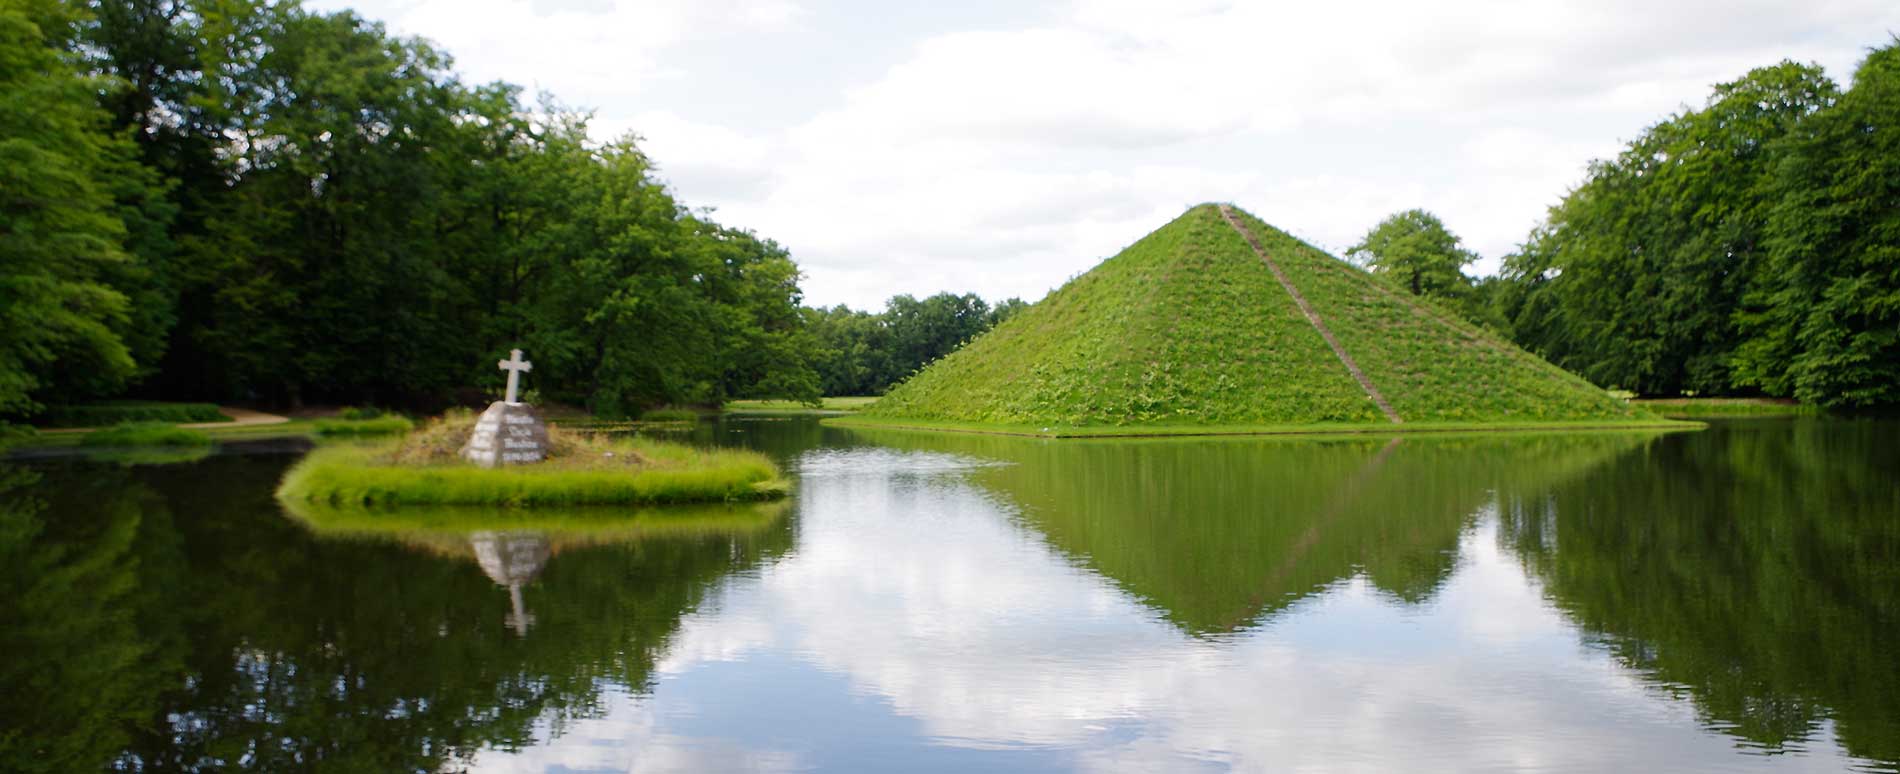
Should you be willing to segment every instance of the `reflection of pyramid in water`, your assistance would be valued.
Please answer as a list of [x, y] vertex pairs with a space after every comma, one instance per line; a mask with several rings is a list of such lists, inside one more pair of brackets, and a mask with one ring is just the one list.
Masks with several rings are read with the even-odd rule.
[[511, 611], [503, 621], [519, 635], [524, 637], [536, 618], [525, 610], [521, 589], [540, 573], [551, 555], [550, 543], [545, 535], [532, 532], [500, 532], [484, 531], [470, 534], [469, 542], [480, 567], [489, 578], [510, 591]]
[[889, 420], [990, 423], [1021, 426], [1200, 425], [1581, 420], [1631, 420], [1632, 409], [1581, 379], [1238, 210], [1205, 204], [1191, 210], [900, 385], [866, 413]]
[[1459, 535], [1476, 514], [1496, 499], [1530, 498], [1655, 437], [1636, 433], [1492, 436], [1481, 438], [1420, 437], [1331, 441], [1251, 440], [1045, 441], [992, 436], [856, 430], [886, 445], [950, 452], [1017, 463], [975, 470], [970, 479], [1021, 507], [1024, 522], [1042, 533], [1053, 546], [1095, 569], [1193, 635], [1244, 629], [1342, 580], [1360, 576], [1387, 595], [1412, 604], [1429, 600], [1454, 569]]

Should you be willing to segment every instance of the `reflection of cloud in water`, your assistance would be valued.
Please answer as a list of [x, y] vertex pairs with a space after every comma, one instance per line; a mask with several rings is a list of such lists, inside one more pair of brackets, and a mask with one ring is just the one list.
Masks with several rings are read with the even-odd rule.
[[947, 453], [899, 450], [886, 448], [847, 450], [818, 450], [803, 455], [797, 464], [801, 477], [818, 478], [872, 476], [876, 477], [927, 476], [958, 473], [1006, 464], [994, 461]]
[[[1404, 605], [1357, 575], [1297, 603], [1263, 628], [1209, 637], [1191, 637], [1099, 576], [1052, 552], [1039, 535], [1021, 529], [987, 492], [954, 476], [916, 486], [889, 477], [954, 471], [965, 460], [949, 455], [868, 450], [808, 455], [802, 465], [801, 532], [796, 552], [761, 576], [727, 585], [713, 603], [685, 618], [650, 698], [617, 697], [605, 718], [579, 722], [517, 759], [483, 757], [479, 770], [540, 770], [554, 766], [617, 771], [766, 770], [853, 760], [815, 735], [792, 743], [755, 724], [759, 714], [785, 719], [851, 700], [829, 696], [841, 690], [909, 722], [907, 740], [881, 740], [911, 755], [907, 769], [945, 768], [936, 758], [971, 749], [1009, 757], [1056, 748], [1066, 767], [1108, 771], [1197, 769], [1370, 771], [1563, 770], [1842, 769], [1830, 731], [1811, 742], [1810, 757], [1741, 757], [1729, 740], [1702, 732], [1688, 703], [1663, 696], [1608, 656], [1581, 646], [1575, 628], [1545, 604], [1513, 559], [1500, 553], [1490, 509], [1459, 539], [1459, 566], [1430, 600]], [[800, 699], [764, 709], [744, 704], [780, 681], [813, 685]], [[734, 672], [744, 698], [706, 689]], [[838, 713], [835, 724], [887, 724], [885, 717]]]

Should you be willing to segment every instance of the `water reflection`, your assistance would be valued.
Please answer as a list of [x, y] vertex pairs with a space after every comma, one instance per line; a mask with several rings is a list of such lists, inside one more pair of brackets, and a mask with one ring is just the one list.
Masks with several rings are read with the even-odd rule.
[[[4, 567], [9, 588], [25, 584], [28, 591], [6, 610], [6, 691], [0, 691], [0, 717], [6, 721], [0, 771], [68, 771], [114, 768], [153, 771], [242, 770], [429, 771], [458, 767], [479, 749], [520, 749], [559, 724], [602, 713], [602, 690], [644, 691], [684, 612], [700, 607], [709, 589], [786, 551], [792, 532], [781, 518], [746, 519], [753, 529], [701, 528], [681, 522], [588, 531], [566, 524], [530, 540], [503, 540], [502, 577], [519, 583], [522, 617], [503, 622], [512, 600], [483, 570], [479, 537], [451, 530], [321, 535], [281, 515], [270, 493], [286, 459], [215, 457], [200, 463], [156, 469], [49, 464], [7, 495], [0, 549], [38, 561]], [[537, 543], [548, 550], [534, 573]]]
[[524, 525], [516, 512], [306, 510], [284, 520], [268, 494], [287, 459], [224, 456], [161, 468], [47, 462], [0, 472], [1, 695], [0, 769], [549, 771], [1008, 770], [1892, 770], [1900, 752], [1900, 495], [1889, 471], [1900, 468], [1895, 425], [1828, 422], [1726, 425], [1702, 434], [1056, 443], [975, 436], [849, 433], [794, 421], [702, 425], [701, 440], [751, 444], [787, 461], [799, 478], [789, 513], [712, 509], [687, 515], [567, 513]]
[[894, 447], [939, 450], [1010, 463], [977, 470], [970, 480], [1004, 497], [1029, 525], [1064, 553], [1105, 575], [1191, 634], [1215, 634], [1257, 625], [1272, 614], [1350, 577], [1361, 576], [1394, 600], [1417, 604], [1427, 601], [1452, 572], [1460, 533], [1494, 497], [1533, 494], [1657, 438], [1652, 434], [1445, 438], [1362, 438], [1320, 441], [1240, 439], [1192, 439], [1050, 442], [991, 436], [887, 432], [861, 433], [863, 438]]
[[1854, 755], [1900, 762], [1900, 495], [1900, 453], [1891, 423], [1810, 422], [1737, 423], [1630, 454], [1537, 497], [1511, 499], [1503, 510], [1501, 538], [1561, 610], [1583, 628], [1589, 640], [1673, 695], [1688, 696], [1705, 724], [1769, 753], [1802, 750], [1829, 728]]
[[534, 579], [542, 570], [551, 554], [549, 541], [545, 535], [533, 532], [503, 532], [481, 531], [469, 535], [469, 542], [478, 563], [489, 578], [509, 591], [511, 609], [503, 622], [520, 636], [525, 636], [535, 620], [533, 615], [526, 611], [521, 592], [523, 586]]

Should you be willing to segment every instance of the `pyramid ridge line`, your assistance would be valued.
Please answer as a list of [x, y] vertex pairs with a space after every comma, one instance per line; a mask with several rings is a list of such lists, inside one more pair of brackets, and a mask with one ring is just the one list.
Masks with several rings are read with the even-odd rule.
[[1242, 236], [1254, 253], [1266, 266], [1329, 346], [1340, 362], [1393, 424], [1402, 424], [1404, 420], [1359, 367], [1318, 313], [1262, 247], [1256, 238], [1237, 217], [1229, 204], [1218, 204], [1218, 211], [1229, 226]]

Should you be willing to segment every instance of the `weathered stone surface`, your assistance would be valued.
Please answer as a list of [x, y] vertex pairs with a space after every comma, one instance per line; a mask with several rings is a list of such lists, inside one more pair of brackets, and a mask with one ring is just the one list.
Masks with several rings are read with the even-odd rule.
[[547, 459], [548, 435], [545, 423], [534, 409], [526, 404], [499, 401], [490, 405], [482, 414], [461, 453], [464, 458], [483, 467], [539, 463]]

